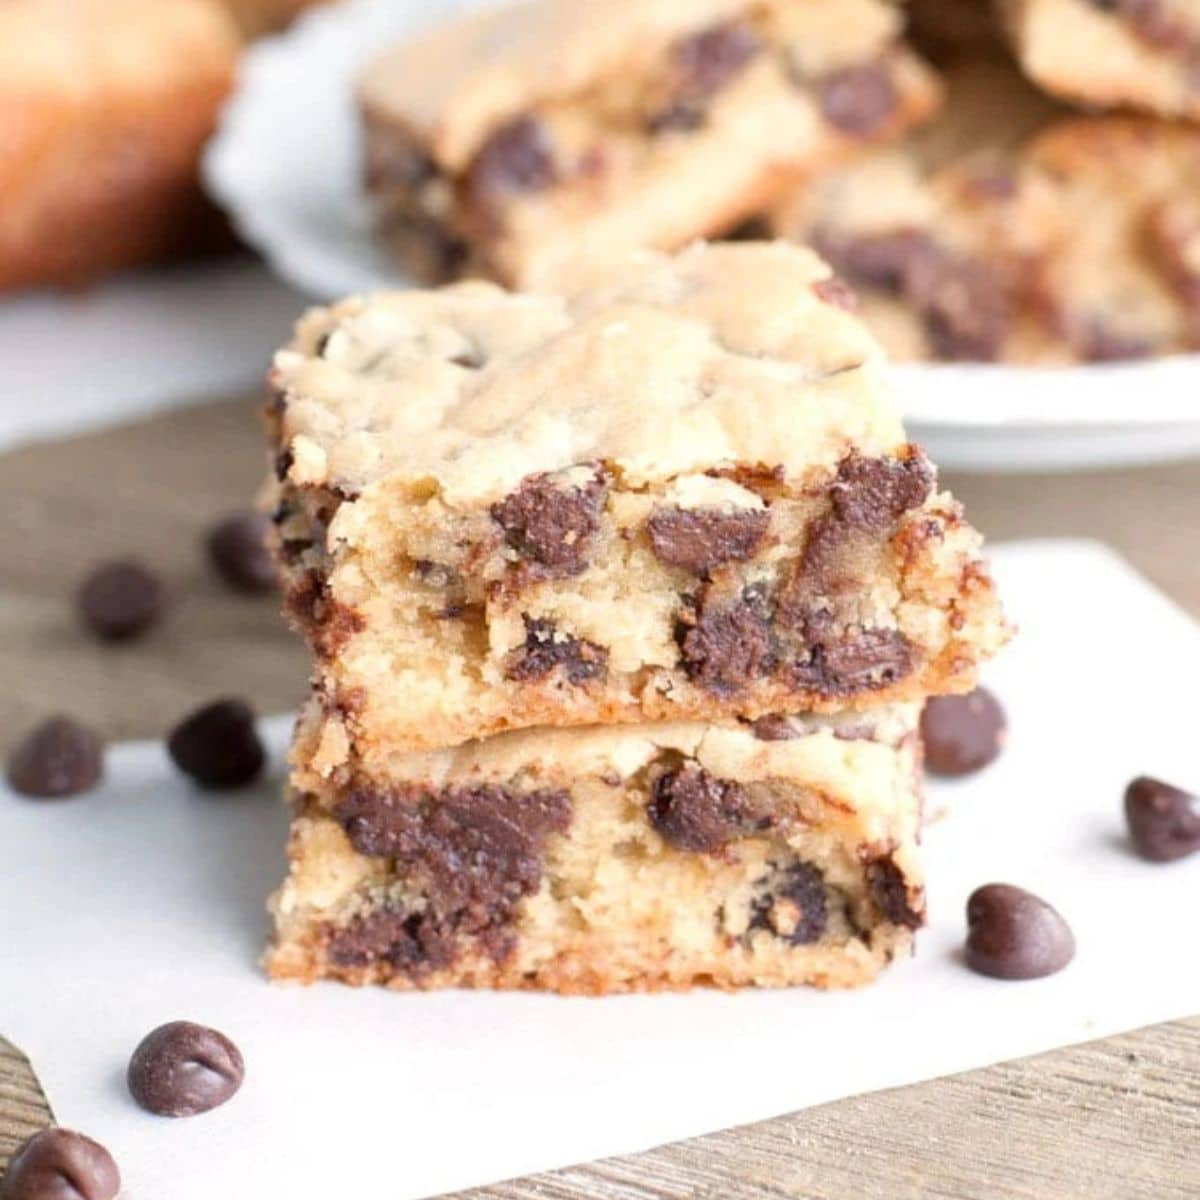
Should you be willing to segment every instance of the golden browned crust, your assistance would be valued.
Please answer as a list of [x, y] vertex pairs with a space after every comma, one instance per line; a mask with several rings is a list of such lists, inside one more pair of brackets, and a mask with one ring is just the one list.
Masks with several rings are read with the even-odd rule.
[[197, 178], [198, 158], [232, 82], [239, 42], [229, 15], [208, 0], [174, 0], [169, 4], [144, 0], [15, 0], [0, 9], [0, 100], [6, 134], [0, 141], [0, 174], [6, 190], [0, 212], [0, 290], [39, 284], [80, 284], [113, 270], [229, 243], [224, 223], [202, 195]]

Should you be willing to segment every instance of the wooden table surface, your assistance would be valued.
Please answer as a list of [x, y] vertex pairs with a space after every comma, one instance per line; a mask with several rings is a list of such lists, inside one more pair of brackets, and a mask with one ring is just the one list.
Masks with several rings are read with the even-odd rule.
[[[275, 600], [233, 597], [214, 580], [201, 554], [201, 534], [223, 511], [240, 506], [256, 487], [262, 464], [252, 397], [169, 414], [113, 431], [28, 449], [0, 458], [0, 503], [7, 532], [0, 596], [0, 751], [49, 711], [68, 709], [113, 737], [156, 736], [199, 702], [227, 693], [248, 696], [266, 713], [293, 706], [304, 690], [305, 657], [277, 617]], [[667, 1198], [849, 1200], [1029, 1198], [1039, 1200], [1193, 1200], [1200, 1195], [1200, 1017], [929, 1083], [845, 1101], [652, 1151], [471, 1192], [472, 1200], [663, 1200]], [[944, 477], [967, 503], [972, 519], [994, 539], [1036, 535], [1090, 536], [1108, 541], [1193, 613], [1200, 615], [1200, 464], [1066, 476]], [[101, 648], [79, 635], [72, 620], [71, 591], [89, 562], [117, 555], [140, 556], [167, 574], [178, 600], [169, 620], [142, 643], [119, 649]], [[0, 1165], [18, 1142], [52, 1119], [28, 1063], [0, 1039]]]

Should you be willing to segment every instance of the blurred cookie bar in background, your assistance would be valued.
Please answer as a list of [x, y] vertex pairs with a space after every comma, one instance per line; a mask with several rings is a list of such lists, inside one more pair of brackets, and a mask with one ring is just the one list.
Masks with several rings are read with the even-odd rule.
[[934, 110], [940, 93], [931, 70], [901, 41], [903, 11], [879, 0], [769, 0], [650, 0], [608, 7], [601, 23], [594, 7], [571, 0], [537, 0], [478, 13], [434, 29], [386, 53], [368, 68], [359, 87], [368, 142], [368, 185], [382, 236], [406, 265], [426, 281], [482, 274], [521, 288], [559, 286], [575, 264], [638, 246], [669, 250], [725, 230], [765, 207], [798, 175], [902, 133]]

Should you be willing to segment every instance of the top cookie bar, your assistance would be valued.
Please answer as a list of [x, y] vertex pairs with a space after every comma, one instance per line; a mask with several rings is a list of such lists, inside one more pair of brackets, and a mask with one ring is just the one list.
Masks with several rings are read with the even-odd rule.
[[512, 295], [483, 282], [356, 300], [309, 314], [275, 364], [273, 426], [278, 462], [278, 549], [291, 613], [317, 652], [317, 686], [355, 740], [359, 758], [457, 742], [523, 726], [762, 716], [774, 712], [836, 709], [973, 686], [977, 665], [1003, 642], [1005, 629], [974, 535], [949, 497], [936, 493], [930, 464], [905, 442], [874, 341], [844, 305], [846, 294], [812, 252], [780, 243], [698, 246], [674, 259], [647, 253], [569, 298]]
[[359, 87], [368, 141], [368, 183], [385, 234], [423, 278], [436, 282], [465, 274], [489, 275], [523, 288], [555, 285], [574, 262], [642, 245], [668, 249], [732, 226], [763, 207], [781, 182], [855, 146], [894, 136], [934, 108], [938, 92], [931, 72], [898, 42], [901, 15], [883, 0], [649, 0], [605, 7], [603, 14], [577, 0], [536, 0], [478, 13], [425, 34], [384, 55], [368, 69]]

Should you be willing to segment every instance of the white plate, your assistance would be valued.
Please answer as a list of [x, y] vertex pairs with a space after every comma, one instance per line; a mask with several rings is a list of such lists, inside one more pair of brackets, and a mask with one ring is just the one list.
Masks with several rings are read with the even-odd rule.
[[[283, 36], [260, 44], [244, 59], [240, 84], [205, 160], [208, 187], [230, 212], [240, 232], [291, 282], [322, 301], [410, 282], [373, 240], [360, 191], [360, 141], [353, 96], [356, 73], [368, 56], [419, 27], [478, 0], [352, 0], [341, 7], [316, 10]], [[913, 432], [945, 465], [975, 469], [1062, 469], [1178, 458], [1200, 453], [1200, 355], [1144, 363], [1055, 369], [944, 365], [899, 367], [895, 379]]]

